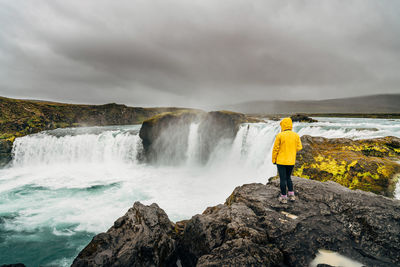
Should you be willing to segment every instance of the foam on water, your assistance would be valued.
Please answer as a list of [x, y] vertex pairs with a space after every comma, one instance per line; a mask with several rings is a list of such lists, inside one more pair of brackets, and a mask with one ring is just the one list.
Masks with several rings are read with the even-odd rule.
[[[234, 141], [224, 140], [215, 147], [207, 164], [201, 164], [199, 158], [200, 145], [198, 134], [198, 124], [191, 125], [188, 136], [188, 144], [185, 159], [177, 166], [154, 165], [142, 164], [138, 161], [142, 148], [138, 132], [140, 126], [93, 127], [82, 129], [61, 129], [16, 139], [13, 150], [14, 156], [12, 165], [0, 171], [0, 264], [21, 261], [30, 266], [44, 265], [48, 264], [67, 266], [94, 234], [107, 230], [118, 217], [122, 216], [136, 200], [146, 204], [156, 203], [167, 212], [171, 220], [175, 221], [189, 218], [196, 213], [200, 213], [208, 206], [223, 203], [236, 186], [254, 182], [266, 183], [268, 178], [276, 174], [276, 170], [271, 161], [271, 153], [275, 135], [279, 132], [279, 122], [267, 121], [266, 123], [244, 124], [240, 128]], [[400, 136], [400, 121], [321, 118], [320, 122], [311, 124], [295, 123], [293, 129], [301, 134], [309, 134], [328, 137], [368, 138], [389, 135]], [[30, 254], [23, 251], [30, 249], [35, 252]]]
[[330, 251], [331, 250], [320, 249], [317, 254], [315, 259], [310, 263], [310, 267], [316, 267], [320, 264], [326, 264], [332, 266], [337, 266], [356, 267], [361, 267], [365, 266], [361, 263], [344, 256], [336, 252]]

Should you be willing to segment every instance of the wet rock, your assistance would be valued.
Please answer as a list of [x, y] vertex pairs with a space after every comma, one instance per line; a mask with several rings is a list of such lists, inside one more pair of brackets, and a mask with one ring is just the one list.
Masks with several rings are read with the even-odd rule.
[[163, 210], [155, 204], [146, 207], [137, 201], [133, 206], [123, 217], [119, 218], [107, 232], [96, 235], [90, 243], [82, 250], [74, 261], [72, 266], [138, 266], [172, 266], [176, 263], [175, 242], [173, 238], [174, 234], [174, 227], [173, 223], [169, 221], [168, 217]]
[[1, 139], [0, 140], [0, 167], [5, 165], [10, 162], [12, 157], [11, 155], [13, 143], [11, 140]]
[[[207, 208], [202, 214], [193, 216], [190, 220], [177, 223], [175, 234], [171, 233], [171, 224], [163, 213], [162, 227], [154, 214], [160, 211], [154, 203], [150, 208], [137, 203], [124, 217], [117, 220], [114, 226], [106, 234], [100, 234], [80, 253], [73, 266], [95, 266], [94, 259], [108, 266], [123, 266], [121, 260], [129, 257], [131, 266], [139, 262], [145, 266], [176, 266], [177, 261], [183, 266], [308, 266], [321, 248], [337, 252], [368, 266], [399, 266], [400, 258], [400, 201], [357, 190], [353, 191], [331, 181], [322, 183], [317, 181], [293, 177], [294, 186], [297, 197], [295, 202], [282, 205], [278, 202], [279, 188], [279, 180], [273, 180], [266, 185], [260, 184], [248, 184], [236, 188], [223, 205]], [[148, 227], [144, 230], [134, 232], [135, 226], [144, 227], [147, 215], [152, 219], [154, 227]], [[136, 219], [134, 210], [136, 206], [149, 212], [140, 212], [140, 220]], [[140, 253], [142, 246], [151, 252], [146, 254]], [[157, 251], [167, 251], [162, 258]], [[126, 220], [131, 217], [132, 223], [127, 225]], [[116, 251], [125, 251], [122, 254]]]
[[200, 158], [203, 162], [207, 162], [214, 148], [222, 141], [224, 141], [228, 144], [232, 143], [242, 123], [248, 122], [248, 117], [244, 114], [227, 111], [214, 111], [208, 113], [201, 122], [199, 126], [199, 138], [202, 145], [200, 153]]
[[199, 159], [206, 162], [215, 147], [222, 142], [232, 143], [242, 123], [253, 122], [263, 122], [255, 117], [249, 117], [244, 114], [227, 111], [215, 111], [207, 113], [199, 110], [185, 110], [187, 111], [168, 112], [157, 115], [143, 122], [139, 135], [142, 140], [144, 151], [144, 157], [147, 161], [168, 164], [177, 164], [183, 161], [186, 157], [190, 127], [192, 123], [198, 123], [198, 140], [202, 145], [199, 154]]
[[313, 137], [306, 135], [301, 137], [303, 149], [297, 153], [296, 165], [293, 174], [302, 177], [322, 181], [334, 181], [351, 189], [360, 189], [365, 191], [369, 191], [387, 196], [392, 197], [393, 195], [400, 171], [400, 166], [397, 162], [400, 158], [400, 151], [397, 147], [400, 143], [400, 138], [390, 137], [360, 140], [355, 140], [343, 138], [337, 138], [331, 139], [320, 137]]
[[25, 265], [21, 263], [17, 263], [15, 264], [5, 264], [0, 266], [1, 267], [25, 267]]
[[[206, 113], [198, 110], [188, 110], [186, 111], [168, 112], [157, 115], [143, 122], [139, 135], [142, 140], [144, 151], [144, 156], [148, 162], [155, 162], [167, 164], [176, 164], [181, 162], [185, 157], [188, 145], [188, 137], [191, 124], [199, 121], [202, 116]], [[168, 162], [159, 162], [164, 160]]]
[[296, 115], [292, 115], [291, 118], [293, 122], [306, 122], [310, 123], [312, 122], [316, 122], [318, 121], [309, 117], [304, 114], [294, 114]]

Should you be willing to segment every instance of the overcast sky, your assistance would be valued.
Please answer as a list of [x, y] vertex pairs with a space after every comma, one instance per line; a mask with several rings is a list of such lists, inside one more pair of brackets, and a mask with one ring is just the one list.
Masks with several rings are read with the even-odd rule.
[[42, 99], [78, 103], [104, 103], [115, 102], [138, 106], [166, 106], [170, 105], [204, 107], [252, 100], [295, 99], [322, 99], [383, 93], [400, 93], [400, 1], [368, 0], [297, 0], [125, 0], [46, 0], [0, 0], [0, 95], [8, 97]]

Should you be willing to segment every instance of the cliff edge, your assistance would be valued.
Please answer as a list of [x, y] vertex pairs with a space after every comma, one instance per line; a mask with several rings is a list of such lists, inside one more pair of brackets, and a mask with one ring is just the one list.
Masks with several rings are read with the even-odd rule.
[[283, 205], [278, 203], [279, 181], [274, 179], [266, 185], [260, 184], [249, 184], [237, 187], [224, 204], [208, 208], [201, 214], [193, 216], [190, 220], [172, 223], [163, 210], [155, 204], [148, 206], [143, 205], [138, 202], [106, 232], [98, 235], [79, 253], [72, 266], [257, 266], [308, 266], [320, 248], [338, 252], [368, 266], [400, 266], [400, 201], [358, 190], [353, 191], [333, 182], [322, 182], [293, 177], [297, 198], [296, 202]]

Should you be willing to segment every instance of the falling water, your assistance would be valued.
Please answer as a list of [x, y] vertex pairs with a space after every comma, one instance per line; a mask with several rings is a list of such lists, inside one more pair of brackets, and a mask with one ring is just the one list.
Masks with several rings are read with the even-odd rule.
[[[10, 166], [0, 170], [0, 263], [23, 262], [29, 266], [68, 266], [83, 247], [97, 233], [104, 231], [136, 201], [140, 201], [146, 204], [157, 202], [174, 221], [188, 218], [210, 206], [223, 203], [236, 186], [254, 182], [266, 183], [269, 178], [277, 173], [271, 162], [271, 152], [275, 135], [280, 131], [279, 122], [269, 121], [265, 123], [242, 124], [234, 140], [223, 140], [215, 146], [207, 163], [201, 163], [198, 155], [202, 144], [199, 141], [199, 124], [191, 124], [188, 134], [186, 152], [184, 150], [181, 164], [172, 166], [167, 164], [152, 165], [140, 162], [142, 147], [138, 134], [140, 125], [60, 129], [15, 139], [13, 151], [13, 160]], [[294, 128], [300, 135], [307, 134], [329, 137], [370, 138], [390, 135], [400, 137], [400, 120], [344, 119], [322, 119], [317, 123], [295, 123]]]
[[198, 156], [199, 150], [198, 151], [199, 142], [199, 138], [198, 133], [199, 123], [194, 123], [190, 125], [190, 127], [188, 139], [188, 147], [186, 155], [187, 159], [187, 164], [192, 165], [197, 163], [199, 155]]

